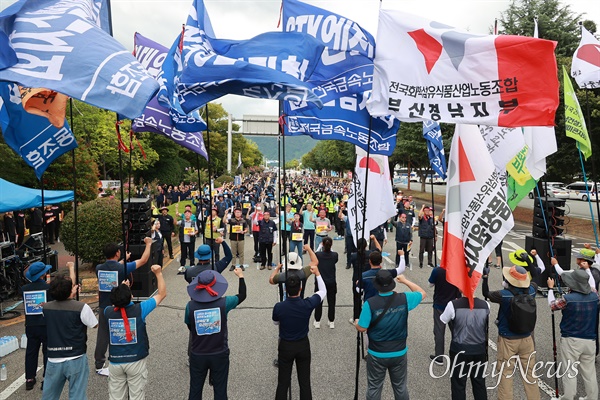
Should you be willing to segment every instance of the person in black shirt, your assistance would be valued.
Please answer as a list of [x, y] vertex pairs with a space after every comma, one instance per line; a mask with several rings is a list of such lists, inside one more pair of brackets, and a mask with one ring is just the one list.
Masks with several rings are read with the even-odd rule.
[[440, 318], [448, 303], [456, 299], [461, 297], [461, 293], [457, 287], [449, 283], [446, 278], [446, 269], [439, 267], [433, 269], [429, 278], [429, 285], [435, 287], [433, 299], [433, 312], [434, 328], [433, 328], [435, 348], [435, 355], [430, 355], [430, 359], [439, 364], [443, 363], [441, 355], [444, 355], [445, 333], [446, 324], [444, 324]]
[[160, 232], [164, 241], [166, 241], [168, 249], [170, 259], [173, 259], [173, 249], [171, 237], [175, 236], [174, 229], [174, 221], [173, 217], [168, 214], [169, 211], [167, 207], [161, 207], [161, 214], [157, 218], [160, 223]]
[[30, 234], [33, 234], [42, 232], [44, 224], [44, 219], [42, 211], [40, 208], [31, 208], [31, 218], [29, 226], [30, 226]]
[[25, 212], [22, 210], [18, 210], [14, 216], [16, 225], [17, 239], [16, 243], [18, 248], [23, 243], [24, 239], [26, 226], [25, 223]]
[[[323, 251], [317, 252], [316, 256], [318, 260], [319, 270], [323, 279], [327, 291], [328, 311], [328, 321], [329, 328], [334, 329], [335, 311], [337, 287], [336, 278], [336, 265], [338, 261], [338, 253], [331, 251], [331, 249], [333, 242], [330, 237], [325, 237], [322, 242]], [[315, 308], [315, 320], [314, 324], [315, 328], [319, 329], [323, 306], [322, 302]], [[315, 292], [318, 292], [318, 286], [315, 280]]]
[[54, 232], [55, 222], [56, 218], [52, 209], [50, 205], [45, 208], [43, 216], [44, 220], [44, 236], [46, 240], [49, 244], [54, 244]]
[[3, 220], [4, 224], [4, 234], [6, 235], [6, 239], [11, 242], [15, 243], [16, 241], [17, 236], [17, 232], [15, 220], [12, 211], [11, 213], [10, 211], [5, 213]]

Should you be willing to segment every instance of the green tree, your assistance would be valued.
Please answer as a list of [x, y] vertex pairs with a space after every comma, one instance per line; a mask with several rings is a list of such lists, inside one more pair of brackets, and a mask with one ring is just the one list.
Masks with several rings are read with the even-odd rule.
[[[89, 150], [85, 144], [80, 144], [75, 151], [75, 164], [77, 180], [77, 184], [76, 197], [77, 201], [85, 202], [97, 198], [98, 168]], [[51, 164], [43, 175], [44, 183], [45, 188], [51, 190], [73, 190], [73, 163], [72, 152], [68, 152], [60, 157]]]
[[303, 166], [320, 172], [325, 171], [335, 171], [340, 173], [344, 171], [351, 170], [354, 166], [354, 161], [355, 149], [353, 144], [347, 142], [336, 140], [323, 140], [318, 142], [316, 146], [302, 157], [302, 162]]
[[[502, 12], [499, 19], [503, 27], [503, 33], [508, 34], [532, 36], [534, 28], [534, 18], [538, 19], [539, 38], [558, 41], [556, 52], [558, 68], [558, 79], [562, 84], [562, 65], [569, 71], [573, 55], [580, 42], [580, 21], [592, 33], [596, 32], [597, 27], [595, 21], [583, 20], [582, 14], [577, 14], [571, 10], [569, 5], [565, 5], [557, 0], [513, 0], [506, 11]], [[581, 174], [581, 166], [574, 139], [566, 137], [565, 128], [563, 89], [560, 89], [560, 103], [556, 113], [555, 124], [558, 151], [547, 159], [547, 179], [567, 182], [573, 180], [576, 176]], [[593, 153], [597, 155], [600, 150], [600, 90], [576, 90], [579, 101], [585, 115], [589, 109], [588, 133], [592, 142]], [[592, 171], [592, 159], [585, 163], [586, 171]]]

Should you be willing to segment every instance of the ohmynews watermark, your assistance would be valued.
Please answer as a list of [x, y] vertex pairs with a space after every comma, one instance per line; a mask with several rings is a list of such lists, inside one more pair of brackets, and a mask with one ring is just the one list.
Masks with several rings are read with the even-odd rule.
[[[535, 355], [535, 351], [530, 354], [525, 365], [523, 365], [519, 356], [515, 355], [504, 361], [498, 366], [498, 361], [483, 361], [473, 362], [457, 361], [459, 355], [466, 352], [461, 351], [452, 360], [450, 356], [446, 355], [442, 355], [438, 356], [430, 362], [429, 371], [430, 376], [435, 379], [442, 378], [449, 374], [456, 374], [460, 378], [477, 376], [485, 378], [489, 376], [495, 380], [495, 385], [487, 387], [488, 391], [494, 389], [499, 385], [501, 377], [512, 378], [518, 373], [526, 384], [536, 384], [538, 379], [545, 376], [549, 379], [556, 377], [561, 378], [567, 375], [568, 378], [575, 378], [578, 374], [578, 369], [579, 361], [573, 362], [569, 361], [556, 363], [553, 361], [539, 361], [532, 364], [532, 359]], [[444, 371], [440, 374], [436, 374], [432, 365], [441, 365], [434, 362], [437, 360], [443, 360]], [[531, 377], [526, 373], [531, 369]]]

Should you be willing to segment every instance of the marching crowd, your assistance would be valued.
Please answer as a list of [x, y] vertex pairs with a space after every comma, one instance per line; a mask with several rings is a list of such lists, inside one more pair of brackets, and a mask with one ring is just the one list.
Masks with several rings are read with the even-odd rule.
[[[297, 368], [301, 399], [311, 399], [309, 324], [314, 311], [313, 327], [320, 330], [324, 299], [328, 299], [327, 325], [335, 329], [336, 269], [340, 255], [332, 249], [333, 239], [345, 240], [345, 267], [352, 270], [353, 316], [349, 322], [367, 337], [367, 399], [380, 399], [385, 376], [389, 374], [395, 399], [408, 399], [407, 370], [407, 330], [409, 314], [427, 296], [424, 290], [405, 276], [414, 235], [419, 238], [419, 267], [423, 269], [425, 252], [431, 272], [429, 283], [434, 287], [433, 310], [434, 353], [430, 362], [443, 365], [445, 359], [470, 368], [451, 368], [451, 398], [465, 400], [467, 378], [471, 381], [475, 400], [488, 399], [484, 368], [471, 368], [475, 365], [487, 365], [488, 331], [491, 301], [500, 305], [498, 315], [494, 318], [498, 331], [497, 360], [494, 366], [498, 379], [498, 399], [512, 399], [514, 370], [521, 367], [526, 399], [540, 399], [535, 368], [535, 327], [538, 305], [535, 300], [538, 278], [548, 267], [561, 278], [548, 278], [548, 309], [563, 313], [560, 325], [559, 366], [577, 363], [588, 400], [598, 400], [595, 360], [598, 353], [598, 295], [600, 250], [584, 249], [577, 255], [578, 270], [564, 271], [554, 257], [547, 267], [535, 250], [510, 253], [511, 267], [502, 268], [503, 287], [492, 292], [488, 283], [489, 265], [484, 269], [482, 287], [483, 299], [475, 298], [472, 304], [446, 278], [445, 270], [436, 266], [433, 254], [438, 243], [437, 223], [443, 220], [443, 210], [436, 218], [425, 204], [418, 209], [412, 199], [397, 192], [397, 216], [371, 231], [367, 239], [352, 240], [347, 207], [348, 183], [342, 180], [307, 176], [286, 182], [281, 196], [276, 196], [275, 179], [269, 176], [245, 180], [240, 186], [226, 185], [212, 200], [206, 187], [190, 194], [194, 203], [170, 216], [166, 198], [157, 197], [156, 220], [141, 259], [130, 262], [115, 243], [104, 247], [105, 262], [97, 266], [100, 313], [96, 317], [88, 306], [73, 299], [78, 287], [73, 277], [58, 276], [46, 283], [49, 266], [36, 262], [25, 272], [32, 283], [22, 288], [25, 299], [33, 292], [44, 292], [43, 312], [27, 315], [26, 389], [35, 387], [37, 359], [40, 345], [44, 353], [43, 399], [59, 399], [65, 380], [69, 380], [69, 398], [85, 400], [88, 374], [86, 350], [87, 328], [98, 327], [94, 357], [97, 374], [108, 376], [109, 399], [144, 399], [149, 341], [144, 321], [167, 295], [161, 265], [151, 266], [158, 283], [158, 295], [135, 305], [126, 276], [149, 261], [152, 238], [166, 243], [165, 254], [173, 258], [172, 236], [178, 235], [181, 247], [180, 272], [186, 280], [189, 297], [183, 319], [189, 330], [190, 399], [200, 399], [207, 378], [213, 387], [215, 399], [226, 399], [229, 365], [228, 314], [248, 297], [244, 274], [248, 265], [244, 257], [245, 240], [251, 237], [255, 261], [261, 270], [270, 269], [269, 283], [279, 286], [280, 300], [272, 310], [272, 322], [279, 327], [278, 357], [273, 364], [279, 369], [275, 399], [287, 399], [294, 362]], [[395, 268], [383, 269], [382, 247], [393, 239], [396, 243]], [[577, 374], [563, 374], [563, 399], [573, 399], [576, 393]], [[220, 274], [228, 267], [239, 278], [237, 295], [223, 296], [230, 283]], [[443, 342], [446, 325], [450, 326], [451, 342], [447, 357]], [[279, 265], [273, 262], [273, 249], [281, 243], [283, 256]], [[557, 298], [554, 292], [560, 281], [568, 289]], [[394, 291], [399, 282], [407, 291]], [[203, 236], [203, 244], [195, 245], [199, 236]]]

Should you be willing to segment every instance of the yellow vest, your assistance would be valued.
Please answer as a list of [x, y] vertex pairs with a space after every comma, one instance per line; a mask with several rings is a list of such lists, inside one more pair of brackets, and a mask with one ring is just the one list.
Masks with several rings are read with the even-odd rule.
[[[206, 220], [205, 226], [205, 230], [204, 234], [205, 238], [210, 239], [215, 239], [222, 236], [221, 233], [214, 231], [211, 232], [211, 222], [210, 218]], [[212, 225], [213, 229], [220, 229], [221, 227], [221, 218], [217, 217], [212, 220]]]

